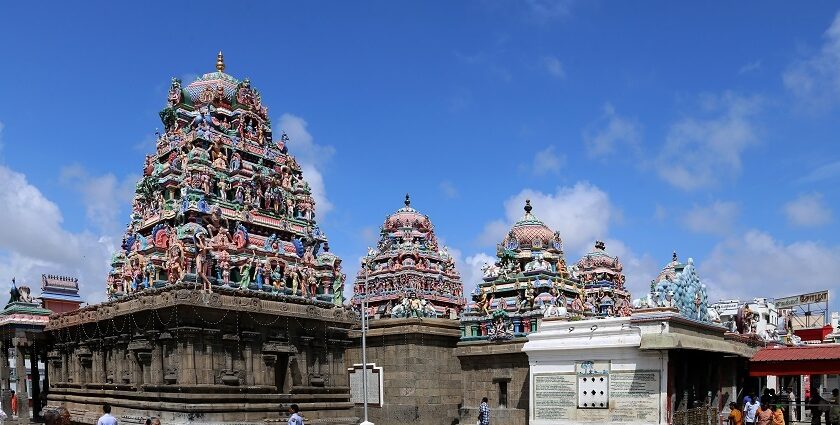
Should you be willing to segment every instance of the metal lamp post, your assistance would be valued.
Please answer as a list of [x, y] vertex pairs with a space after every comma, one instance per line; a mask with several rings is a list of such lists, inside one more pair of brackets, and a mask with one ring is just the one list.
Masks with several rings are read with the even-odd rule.
[[362, 302], [362, 332], [361, 336], [362, 344], [362, 358], [363, 402], [364, 420], [360, 425], [374, 425], [373, 423], [368, 421], [368, 397], [367, 374], [366, 347], [367, 315], [368, 278], [369, 274], [368, 262], [367, 260], [362, 263], [365, 270], [364, 288]]

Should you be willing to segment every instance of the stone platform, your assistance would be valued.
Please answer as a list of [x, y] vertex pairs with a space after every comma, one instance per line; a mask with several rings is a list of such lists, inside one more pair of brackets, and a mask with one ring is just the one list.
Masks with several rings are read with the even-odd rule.
[[298, 403], [308, 424], [358, 424], [350, 399], [344, 354], [351, 342], [347, 333], [356, 321], [354, 312], [330, 304], [296, 297], [218, 287], [213, 294], [202, 293], [191, 284], [179, 284], [156, 289], [53, 317], [46, 329], [54, 348], [48, 355], [49, 394], [47, 407], [65, 405], [76, 423], [95, 423], [104, 402], [109, 402], [121, 423], [140, 423], [146, 417], [159, 416], [165, 424], [259, 424], [285, 421], [289, 404]]

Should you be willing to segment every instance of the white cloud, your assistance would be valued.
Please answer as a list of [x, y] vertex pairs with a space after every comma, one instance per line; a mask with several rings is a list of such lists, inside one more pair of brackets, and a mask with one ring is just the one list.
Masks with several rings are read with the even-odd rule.
[[461, 275], [462, 281], [464, 285], [464, 294], [467, 299], [473, 289], [482, 281], [483, 273], [481, 269], [485, 263], [490, 264], [494, 263], [498, 260], [494, 257], [482, 252], [476, 253], [465, 258], [460, 250], [449, 246], [448, 251], [455, 261], [457, 269]]
[[657, 162], [660, 177], [673, 186], [686, 190], [691, 190], [715, 185], [721, 177], [733, 177], [739, 173], [741, 168], [741, 156], [746, 149], [758, 143], [758, 129], [752, 120], [761, 107], [761, 99], [743, 97], [730, 93], [720, 96], [705, 96], [702, 101], [704, 111], [714, 116], [704, 118], [686, 117], [673, 124], [668, 131], [665, 143], [658, 157]]
[[819, 226], [832, 222], [832, 211], [825, 203], [822, 194], [818, 193], [812, 193], [810, 194], [804, 194], [784, 205], [783, 210], [790, 224], [797, 226], [808, 227]]
[[623, 117], [617, 114], [612, 104], [608, 103], [603, 106], [603, 113], [597, 125], [600, 128], [596, 131], [584, 131], [583, 138], [586, 146], [587, 152], [591, 157], [605, 157], [617, 153], [622, 146], [627, 146], [634, 150], [638, 150], [639, 145], [641, 138], [641, 130], [640, 125], [633, 120]]
[[370, 246], [374, 245], [379, 241], [380, 235], [378, 231], [373, 227], [370, 226], [362, 228], [360, 232], [360, 236], [363, 241]]
[[562, 169], [566, 162], [566, 156], [563, 154], [557, 154], [555, 151], [555, 146], [552, 145], [536, 153], [528, 166], [524, 165], [520, 168], [527, 170], [538, 176], [549, 174], [557, 173]]
[[654, 218], [658, 221], [663, 221], [668, 218], [669, 213], [667, 209], [667, 208], [662, 205], [657, 203], [655, 206], [654, 214]]
[[553, 20], [566, 18], [571, 15], [571, 11], [572, 7], [575, 2], [574, 0], [526, 0], [525, 4], [532, 18], [544, 23]]
[[626, 275], [626, 287], [631, 293], [634, 298], [639, 298], [648, 293], [650, 289], [650, 281], [654, 279], [658, 274], [660, 268], [664, 265], [665, 261], [659, 262], [649, 254], [638, 255], [622, 242], [618, 240], [608, 238], [605, 241], [606, 251], [611, 255], [618, 257], [624, 267], [623, 273]]
[[438, 185], [442, 193], [446, 198], [453, 199], [458, 197], [459, 193], [457, 188], [452, 182], [447, 180], [448, 181], [443, 181]]
[[698, 233], [704, 233], [721, 235], [725, 235], [730, 232], [739, 213], [739, 206], [734, 202], [716, 201], [708, 205], [702, 206], [696, 205], [690, 210], [685, 213], [683, 217], [683, 223], [692, 231]]
[[41, 273], [71, 275], [79, 277], [82, 296], [91, 303], [104, 298], [105, 278], [109, 269], [109, 260], [115, 244], [110, 238], [96, 236], [86, 232], [80, 233], [69, 232], [62, 227], [63, 216], [57, 205], [48, 199], [34, 186], [29, 183], [24, 175], [4, 166], [0, 166], [0, 206], [0, 221], [4, 226], [4, 231], [0, 233], [0, 276], [17, 277], [18, 284], [38, 288]]
[[809, 173], [803, 177], [797, 180], [800, 183], [810, 183], [833, 178], [840, 176], [840, 161], [836, 161], [831, 163], [825, 164], [814, 169]]
[[837, 277], [840, 273], [840, 246], [831, 246], [813, 241], [800, 241], [786, 244], [773, 238], [770, 234], [757, 230], [751, 230], [742, 235], [731, 237], [715, 246], [708, 258], [697, 266], [702, 278], [709, 288], [711, 299], [738, 297], [744, 298], [763, 297], [782, 297], [811, 291], [837, 288]]
[[588, 182], [579, 182], [570, 187], [558, 187], [555, 193], [544, 193], [530, 189], [525, 189], [504, 202], [505, 212], [505, 219], [492, 221], [486, 225], [484, 230], [478, 239], [483, 246], [500, 243], [512, 225], [524, 215], [523, 207], [526, 199], [530, 199], [533, 209], [532, 213], [552, 229], [560, 232], [566, 253], [584, 253], [596, 239], [605, 238], [610, 222], [614, 217], [614, 209], [607, 194]]
[[741, 75], [747, 74], [753, 72], [760, 70], [762, 66], [762, 61], [760, 60], [756, 60], [756, 61], [749, 63], [746, 64], [741, 67], [738, 72]]
[[552, 76], [559, 79], [565, 79], [566, 73], [563, 65], [561, 61], [557, 58], [553, 56], [547, 56], [543, 58], [543, 64], [547, 72]]
[[307, 129], [308, 123], [302, 118], [285, 112], [280, 118], [279, 127], [290, 137], [289, 152], [295, 156], [302, 170], [304, 179], [309, 185], [316, 203], [316, 211], [321, 217], [332, 209], [333, 205], [328, 199], [322, 172], [323, 167], [327, 165], [336, 151], [332, 146], [315, 144], [312, 136]]
[[786, 88], [790, 91], [800, 100], [814, 106], [821, 106], [830, 104], [835, 102], [840, 94], [840, 43], [840, 13], [838, 13], [830, 26], [824, 34], [824, 42], [819, 51], [808, 57], [801, 58], [790, 65], [783, 75], [783, 81]]
[[125, 223], [121, 222], [118, 216], [122, 208], [131, 205], [135, 189], [139, 176], [133, 175], [126, 176], [121, 182], [111, 173], [100, 176], [91, 176], [81, 165], [72, 165], [61, 168], [60, 179], [63, 184], [79, 192], [82, 196], [82, 200], [85, 205], [87, 220], [93, 224], [104, 234], [112, 235], [118, 233]]

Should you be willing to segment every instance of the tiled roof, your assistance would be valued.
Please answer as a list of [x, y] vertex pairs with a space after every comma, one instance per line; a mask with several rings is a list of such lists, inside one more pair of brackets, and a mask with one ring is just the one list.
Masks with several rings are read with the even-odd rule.
[[817, 345], [792, 347], [768, 347], [761, 350], [751, 358], [751, 362], [773, 362], [796, 361], [829, 360], [840, 360], [840, 344], [821, 344]]

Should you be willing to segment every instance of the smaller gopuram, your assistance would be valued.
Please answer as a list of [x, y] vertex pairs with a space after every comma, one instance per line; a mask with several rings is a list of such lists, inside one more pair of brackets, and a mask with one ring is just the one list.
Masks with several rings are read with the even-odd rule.
[[374, 318], [426, 317], [457, 318], [464, 306], [463, 285], [453, 259], [446, 247], [440, 247], [432, 224], [429, 218], [412, 207], [410, 198], [407, 194], [402, 208], [387, 217], [380, 230], [380, 239], [376, 248], [369, 248], [354, 283], [353, 307], [360, 309], [363, 297], [367, 296], [368, 316]]
[[[360, 311], [366, 294], [368, 323], [367, 342], [367, 365], [369, 416], [373, 423], [428, 425], [450, 424], [458, 418], [458, 409], [462, 397], [459, 359], [451, 353], [460, 339], [458, 316], [464, 305], [463, 286], [452, 257], [445, 247], [440, 247], [431, 220], [412, 207], [410, 198], [406, 194], [405, 205], [386, 218], [381, 228], [381, 237], [376, 249], [371, 248], [364, 258], [354, 286], [353, 306]], [[357, 406], [357, 416], [361, 416], [362, 393], [361, 334], [356, 330], [352, 335], [356, 341], [347, 354], [352, 400]]]
[[607, 253], [605, 243], [599, 240], [595, 242], [594, 250], [582, 257], [573, 268], [572, 273], [584, 287], [584, 299], [575, 301], [579, 310], [581, 306], [591, 315], [603, 317], [622, 316], [629, 316], [632, 312], [630, 294], [625, 287], [625, 276], [623, 272], [623, 266], [618, 257], [613, 257]]
[[[39, 361], [46, 363], [46, 354], [47, 346], [42, 333], [49, 321], [51, 311], [42, 307], [32, 295], [29, 286], [17, 286], [13, 278], [10, 300], [0, 314], [0, 394], [2, 401], [2, 409], [10, 419], [12, 415], [10, 397], [10, 381], [9, 349], [13, 348], [15, 352], [16, 394], [19, 401], [18, 420], [26, 424], [32, 415], [28, 403], [30, 396], [32, 401], [32, 413], [39, 418], [42, 406]], [[27, 376], [31, 382], [31, 394], [27, 387]], [[29, 371], [26, 367], [27, 358], [29, 359]]]
[[78, 279], [73, 277], [43, 274], [41, 282], [41, 298], [43, 307], [57, 314], [68, 312], [78, 309], [82, 302], [79, 291]]
[[482, 340], [505, 340], [523, 337], [537, 330], [541, 318], [545, 315], [574, 316], [579, 317], [599, 315], [596, 305], [594, 285], [588, 293], [582, 284], [574, 280], [567, 267], [559, 232], [555, 232], [532, 214], [532, 206], [527, 199], [524, 217], [515, 223], [503, 241], [497, 245], [497, 263], [483, 266], [483, 281], [479, 282], [472, 294], [474, 304], [461, 316], [463, 341]]

